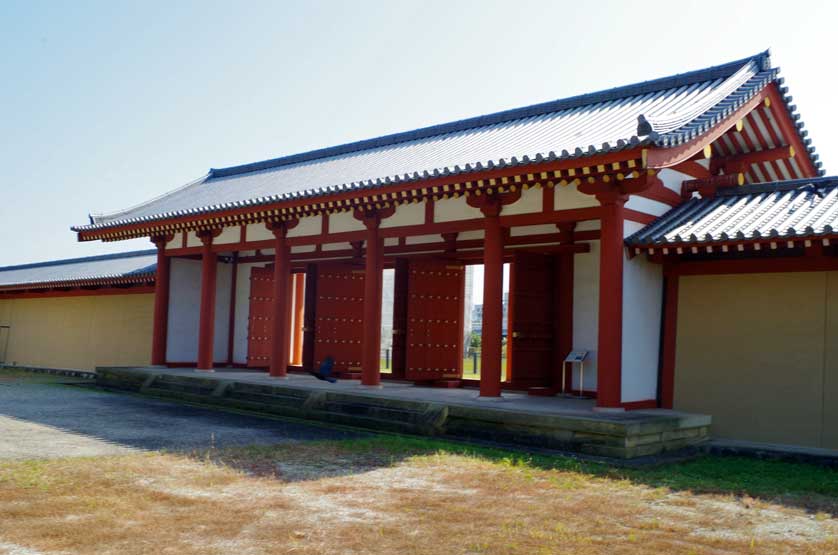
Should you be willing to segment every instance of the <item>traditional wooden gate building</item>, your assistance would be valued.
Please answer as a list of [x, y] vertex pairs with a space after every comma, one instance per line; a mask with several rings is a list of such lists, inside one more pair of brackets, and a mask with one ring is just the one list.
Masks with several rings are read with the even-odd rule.
[[[582, 387], [577, 376], [562, 373], [563, 360], [572, 349], [589, 350], [584, 385], [604, 408], [658, 407], [662, 388], [661, 359], [673, 356], [660, 333], [665, 328], [663, 255], [652, 242], [635, 241], [627, 251], [623, 242], [694, 195], [741, 184], [818, 177], [821, 166], [767, 52], [728, 64], [638, 84], [247, 165], [211, 170], [202, 178], [161, 197], [121, 212], [92, 216], [90, 224], [73, 227], [81, 241], [150, 238], [158, 248], [152, 364], [193, 365], [201, 371], [226, 363], [268, 368], [271, 376], [283, 377], [292, 365], [310, 369], [331, 355], [336, 370], [372, 388], [380, 383], [382, 272], [395, 270], [393, 318], [393, 377], [422, 382], [450, 381], [462, 377], [464, 267], [482, 263], [484, 271], [480, 396], [500, 396], [503, 387], [551, 392]], [[503, 264], [510, 264], [510, 324], [508, 374], [502, 381]]]

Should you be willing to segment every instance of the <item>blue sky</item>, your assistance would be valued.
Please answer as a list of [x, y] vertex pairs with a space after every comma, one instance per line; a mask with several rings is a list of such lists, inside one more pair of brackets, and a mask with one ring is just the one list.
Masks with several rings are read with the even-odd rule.
[[86, 222], [88, 212], [109, 212], [141, 202], [202, 176], [208, 169], [259, 160], [648, 79], [730, 61], [770, 47], [828, 171], [838, 173], [838, 113], [835, 104], [836, 3], [710, 2], [397, 2], [47, 2], [6, 0], [0, 4], [0, 177], [2, 232], [0, 236], [0, 265], [147, 248], [148, 241], [77, 243], [68, 226]]

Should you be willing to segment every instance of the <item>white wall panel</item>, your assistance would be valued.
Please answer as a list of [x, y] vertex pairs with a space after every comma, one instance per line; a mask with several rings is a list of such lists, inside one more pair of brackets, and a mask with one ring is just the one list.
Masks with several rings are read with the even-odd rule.
[[[167, 362], [196, 362], [197, 358], [201, 287], [201, 260], [173, 258], [171, 262], [170, 291], [167, 337]], [[231, 287], [232, 265], [219, 263], [217, 271], [214, 341], [214, 361], [225, 361], [227, 356]]]
[[452, 198], [436, 202], [434, 208], [434, 221], [439, 222], [454, 221], [474, 219], [482, 219], [483, 215], [480, 209], [468, 206], [465, 195], [458, 198]]
[[213, 360], [220, 362], [227, 361], [228, 357], [229, 341], [229, 322], [231, 298], [232, 274], [232, 264], [219, 263], [217, 268], [216, 285], [216, 296], [214, 326], [213, 355]]
[[558, 233], [559, 231], [555, 224], [545, 224], [541, 225], [519, 226], [510, 228], [510, 236], [516, 236], [537, 235], [542, 234], [551, 234]]
[[246, 241], [250, 242], [257, 241], [272, 240], [274, 237], [272, 232], [266, 228], [265, 224], [261, 222], [257, 223], [249, 224], [246, 227]]
[[543, 193], [541, 189], [537, 188], [531, 188], [521, 191], [521, 198], [517, 201], [511, 204], [503, 206], [502, 215], [513, 215], [531, 213], [537, 213], [543, 211]]
[[[588, 243], [591, 249], [589, 253], [582, 253], [574, 255], [573, 344], [573, 349], [590, 351], [585, 362], [584, 390], [595, 390], [597, 382], [598, 317], [599, 301], [599, 241], [592, 241]], [[573, 383], [574, 389], [579, 387], [578, 371], [574, 370]]]
[[563, 186], [557, 185], [554, 189], [554, 210], [562, 210], [591, 207], [596, 207], [600, 204], [593, 195], [589, 195], [579, 192], [576, 186], [572, 185]]
[[170, 290], [167, 335], [167, 362], [197, 362], [198, 325], [199, 321], [201, 269], [201, 262], [197, 260], [175, 258], [171, 259], [170, 279]]
[[658, 365], [659, 356], [663, 277], [661, 265], [649, 262], [645, 257], [639, 256], [624, 261], [623, 292], [622, 378], [622, 402], [629, 402], [655, 399], [657, 395]]
[[425, 202], [419, 203], [409, 203], [397, 205], [395, 212], [392, 216], [381, 220], [380, 228], [386, 228], [419, 225], [424, 224], [425, 218]]
[[222, 229], [221, 233], [217, 237], [213, 239], [213, 244], [225, 244], [236, 243], [240, 242], [241, 236], [241, 226], [234, 226], [232, 227], [226, 227]]
[[329, 233], [337, 233], [355, 231], [362, 231], [366, 230], [365, 224], [359, 220], [355, 218], [352, 210], [349, 211], [331, 214], [329, 218]]
[[298, 224], [287, 232], [287, 237], [294, 237], [315, 235], [319, 235], [322, 231], [322, 215], [316, 215], [314, 216], [300, 218]]

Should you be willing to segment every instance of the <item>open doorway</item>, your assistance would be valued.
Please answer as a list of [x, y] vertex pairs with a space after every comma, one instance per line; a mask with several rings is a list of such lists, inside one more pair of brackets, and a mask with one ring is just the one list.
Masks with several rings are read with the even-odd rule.
[[[466, 265], [465, 288], [465, 298], [463, 320], [464, 324], [463, 367], [463, 380], [480, 380], [481, 358], [483, 307], [484, 265], [480, 264]], [[501, 381], [508, 381], [509, 372], [508, 368], [509, 352], [508, 330], [509, 330], [510, 273], [511, 265], [506, 262], [503, 267], [503, 290], [502, 355], [501, 365], [502, 373]]]

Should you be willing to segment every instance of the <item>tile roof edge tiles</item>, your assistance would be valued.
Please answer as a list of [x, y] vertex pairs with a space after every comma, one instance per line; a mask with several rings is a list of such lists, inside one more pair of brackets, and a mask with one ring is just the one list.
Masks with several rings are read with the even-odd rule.
[[116, 253], [68, 259], [63, 259], [0, 267], [0, 272], [40, 268], [65, 265], [80, 263], [122, 259], [132, 258], [144, 256], [156, 255], [157, 249], [146, 249], [148, 250], [131, 251], [120, 253]]

